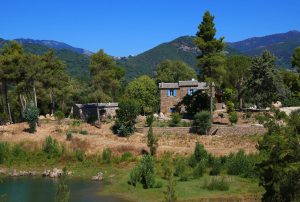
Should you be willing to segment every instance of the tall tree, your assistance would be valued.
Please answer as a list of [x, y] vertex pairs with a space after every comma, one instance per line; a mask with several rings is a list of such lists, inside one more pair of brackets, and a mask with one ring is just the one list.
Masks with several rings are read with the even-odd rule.
[[4, 47], [0, 54], [0, 78], [2, 89], [2, 94], [4, 98], [6, 113], [9, 114], [10, 120], [12, 123], [12, 118], [10, 106], [8, 98], [8, 89], [9, 85], [18, 82], [18, 79], [20, 79], [20, 70], [22, 65], [23, 51], [22, 46], [16, 42], [12, 41], [7, 44]]
[[197, 77], [197, 75], [194, 69], [193, 69], [185, 63], [181, 61], [178, 61], [166, 60], [162, 62], [156, 67], [156, 79], [157, 83], [164, 82], [175, 82], [187, 80], [190, 80]]
[[97, 102], [100, 101], [105, 102], [114, 101], [119, 95], [122, 88], [122, 79], [126, 73], [123, 68], [118, 67], [116, 63], [111, 56], [107, 55], [102, 49], [100, 51], [91, 56], [90, 66], [90, 72], [92, 79], [92, 84], [94, 88], [94, 92]]
[[252, 66], [250, 72], [250, 77], [246, 85], [248, 89], [248, 98], [251, 102], [256, 104], [260, 107], [270, 106], [273, 101], [284, 100], [289, 94], [289, 90], [285, 87], [276, 67], [276, 59], [274, 55], [267, 51], [265, 51], [262, 55], [253, 59]]
[[225, 60], [223, 52], [224, 47], [223, 38], [215, 39], [216, 31], [214, 20], [214, 16], [211, 15], [209, 11], [206, 11], [203, 17], [203, 21], [198, 27], [198, 31], [196, 35], [195, 43], [201, 52], [201, 55], [198, 56], [198, 63], [200, 70], [201, 78], [207, 81], [214, 81], [218, 85], [222, 84], [223, 79], [223, 75], [225, 74], [224, 66]]
[[155, 83], [155, 81], [148, 76], [144, 75], [130, 82], [125, 90], [125, 92], [124, 96], [129, 99], [135, 100], [138, 104], [140, 107], [140, 112], [146, 114], [144, 113], [149, 113], [154, 111], [155, 110], [158, 103], [158, 95], [157, 86]]
[[300, 47], [299, 47], [297, 48], [296, 48], [294, 53], [292, 57], [292, 65], [293, 67], [297, 67], [298, 68], [298, 72], [300, 72]]
[[243, 95], [245, 90], [247, 90], [248, 89], [244, 88], [245, 84], [246, 84], [250, 74], [251, 63], [251, 59], [249, 57], [245, 56], [237, 55], [233, 55], [235, 56], [228, 56], [226, 60], [226, 64], [225, 68], [227, 73], [226, 76], [225, 81], [225, 85], [231, 88], [236, 90], [238, 99], [240, 102], [240, 108], [244, 107], [243, 106]]

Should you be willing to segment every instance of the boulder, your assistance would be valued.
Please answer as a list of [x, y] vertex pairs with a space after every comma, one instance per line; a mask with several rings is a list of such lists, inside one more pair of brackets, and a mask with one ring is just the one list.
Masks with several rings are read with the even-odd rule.
[[39, 116], [39, 120], [42, 120], [46, 118], [45, 116], [41, 115]]
[[102, 171], [101, 173], [100, 171], [97, 175], [92, 177], [92, 180], [95, 181], [102, 181], [104, 179]]
[[62, 176], [63, 172], [63, 170], [61, 169], [54, 168], [50, 173], [49, 177], [52, 178], [57, 178], [61, 176]]

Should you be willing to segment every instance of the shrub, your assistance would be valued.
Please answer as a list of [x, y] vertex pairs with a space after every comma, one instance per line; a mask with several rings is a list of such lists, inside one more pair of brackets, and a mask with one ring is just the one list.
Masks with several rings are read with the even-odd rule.
[[153, 187], [154, 188], [162, 188], [163, 186], [163, 182], [158, 180], [157, 180]]
[[12, 148], [12, 152], [11, 152], [13, 156], [13, 157], [18, 158], [26, 158], [26, 153], [21, 147], [18, 143], [17, 145], [16, 145]]
[[227, 180], [226, 181], [225, 177], [213, 177], [213, 179], [212, 177], [210, 181], [208, 184], [206, 179], [204, 182], [203, 188], [205, 188], [212, 191], [214, 190], [219, 191], [225, 191], [229, 190], [229, 184]]
[[246, 111], [243, 116], [245, 120], [246, 119], [250, 119], [252, 116], [252, 112], [250, 111]]
[[155, 166], [154, 161], [152, 157], [148, 155], [144, 155], [138, 165], [135, 166], [131, 172], [130, 175], [129, 183], [134, 186], [139, 182], [142, 184], [145, 189], [151, 188], [154, 187], [155, 183]]
[[119, 134], [121, 136], [125, 137], [131, 135], [135, 130], [136, 119], [139, 113], [139, 107], [137, 103], [135, 101], [131, 100], [124, 100], [119, 103], [119, 108], [116, 112], [116, 120], [115, 124], [113, 128], [115, 133]]
[[157, 155], [156, 154], [156, 153], [158, 146], [158, 140], [153, 133], [153, 131], [152, 126], [150, 126], [147, 137], [147, 145], [150, 149], [150, 154], [153, 156]]
[[232, 124], [236, 124], [238, 120], [238, 114], [235, 112], [230, 112], [229, 115], [229, 120], [231, 123]]
[[66, 139], [67, 141], [71, 141], [73, 136], [72, 133], [73, 132], [68, 131], [66, 134]]
[[196, 132], [199, 134], [207, 134], [209, 129], [211, 126], [211, 116], [210, 112], [206, 111], [202, 111], [198, 113], [194, 116], [193, 126], [196, 127]]
[[203, 159], [202, 161], [198, 163], [193, 172], [194, 178], [197, 178], [202, 177], [205, 171], [206, 167], [206, 163]]
[[227, 112], [229, 113], [234, 111], [235, 109], [234, 103], [232, 101], [228, 101], [227, 103], [226, 101]]
[[146, 117], [146, 123], [148, 127], [150, 127], [154, 121], [154, 116], [152, 113]]
[[174, 175], [178, 177], [185, 172], [185, 162], [183, 158], [177, 158], [175, 161], [175, 170]]
[[56, 140], [53, 140], [51, 136], [48, 136], [45, 141], [44, 145], [43, 150], [47, 155], [47, 156], [49, 159], [55, 157], [57, 157], [61, 155], [61, 149], [59, 145]]
[[210, 170], [210, 175], [219, 175], [221, 172], [222, 166], [221, 159], [219, 158], [215, 158], [213, 162], [211, 172]]
[[195, 150], [194, 151], [194, 155], [197, 162], [199, 162], [203, 160], [206, 160], [206, 162], [208, 158], [208, 154], [206, 150], [205, 150], [203, 145], [198, 142], [196, 142]]
[[81, 130], [79, 133], [82, 135], [87, 135], [89, 133], [85, 130]]
[[141, 177], [141, 169], [140, 165], [138, 165], [134, 167], [130, 173], [129, 180], [129, 184], [133, 186], [136, 186], [139, 181], [140, 183]]
[[194, 154], [192, 155], [191, 155], [188, 162], [189, 166], [193, 168], [196, 167], [197, 163], [197, 161]]
[[82, 149], [78, 149], [77, 151], [76, 149], [75, 156], [76, 154], [76, 159], [81, 162], [84, 161], [85, 154], [83, 150]]
[[7, 161], [7, 159], [9, 156], [9, 147], [8, 143], [4, 142], [0, 142], [0, 164], [3, 164], [6, 159]]
[[259, 160], [259, 156], [256, 155], [254, 156], [249, 155], [249, 156], [246, 155], [243, 150], [241, 150], [235, 154], [230, 154], [227, 160], [227, 173], [230, 175], [239, 175], [243, 177], [254, 177], [256, 174], [255, 169], [255, 165]]
[[180, 122], [182, 118], [180, 114], [177, 112], [171, 114], [170, 126], [173, 127], [177, 126]]
[[71, 125], [74, 126], [80, 126], [81, 124], [80, 120], [73, 120]]
[[161, 160], [161, 164], [163, 176], [164, 179], [168, 179], [170, 175], [173, 175], [174, 170], [172, 162], [172, 157], [170, 153], [165, 153], [162, 158]]
[[55, 119], [57, 120], [60, 125], [61, 121], [65, 118], [65, 114], [61, 111], [56, 111], [54, 114]]
[[23, 114], [24, 118], [28, 124], [29, 126], [29, 131], [30, 133], [34, 133], [36, 131], [36, 127], [38, 122], [39, 110], [31, 101], [30, 104], [26, 106], [26, 109], [25, 109]]
[[143, 186], [145, 189], [152, 188], [155, 183], [155, 166], [154, 161], [152, 157], [148, 155], [144, 155], [141, 161], [141, 182], [143, 185]]
[[109, 164], [111, 161], [111, 155], [112, 157], [111, 153], [112, 153], [110, 148], [106, 148], [108, 149], [104, 149], [102, 153], [102, 159], [103, 163]]

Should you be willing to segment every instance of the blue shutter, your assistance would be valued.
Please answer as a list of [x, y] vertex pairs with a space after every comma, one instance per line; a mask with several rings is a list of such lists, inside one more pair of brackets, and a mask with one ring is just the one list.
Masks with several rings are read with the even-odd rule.
[[176, 97], [176, 89], [174, 89], [174, 97]]
[[187, 93], [188, 95], [192, 94], [190, 92], [190, 88], [188, 88]]
[[170, 97], [170, 90], [167, 90], [167, 96]]

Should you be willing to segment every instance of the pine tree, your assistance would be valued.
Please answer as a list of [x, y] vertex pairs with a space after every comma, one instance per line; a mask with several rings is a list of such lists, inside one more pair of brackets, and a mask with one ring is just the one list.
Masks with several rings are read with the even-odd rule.
[[173, 174], [169, 176], [168, 179], [167, 190], [163, 193], [165, 193], [165, 202], [173, 202], [177, 201], [177, 198], [175, 193], [175, 189], [176, 183], [174, 179]]
[[298, 68], [298, 72], [300, 72], [300, 47], [299, 47], [297, 48], [296, 48], [294, 53], [292, 57], [292, 65], [293, 67], [297, 67]]
[[225, 58], [223, 52], [224, 47], [223, 38], [215, 39], [216, 31], [214, 20], [214, 16], [211, 15], [209, 11], [206, 11], [203, 17], [203, 21], [198, 27], [198, 31], [196, 35], [195, 43], [198, 48], [201, 52], [201, 55], [198, 56], [198, 63], [200, 70], [201, 77], [207, 81], [213, 81], [220, 85], [222, 83], [225, 72], [224, 68]]
[[156, 153], [158, 146], [158, 140], [153, 133], [153, 129], [152, 126], [150, 126], [147, 137], [147, 145], [150, 149], [150, 154], [153, 156], [157, 155], [156, 154]]

